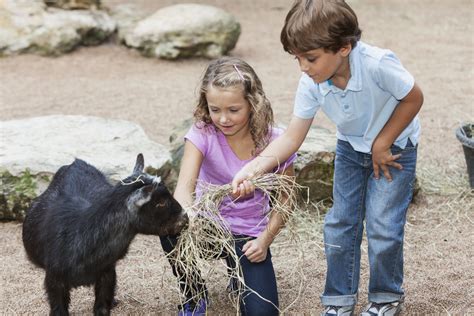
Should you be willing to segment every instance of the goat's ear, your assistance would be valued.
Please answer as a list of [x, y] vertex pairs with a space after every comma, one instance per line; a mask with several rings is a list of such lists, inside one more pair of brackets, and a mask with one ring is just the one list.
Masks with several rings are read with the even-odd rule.
[[127, 205], [129, 210], [134, 211], [138, 210], [139, 208], [151, 200], [152, 195], [154, 190], [154, 185], [153, 184], [144, 186], [137, 190], [133, 192], [127, 201]]
[[135, 166], [133, 170], [133, 174], [138, 174], [143, 172], [144, 166], [144, 158], [142, 153], [139, 153], [137, 156]]

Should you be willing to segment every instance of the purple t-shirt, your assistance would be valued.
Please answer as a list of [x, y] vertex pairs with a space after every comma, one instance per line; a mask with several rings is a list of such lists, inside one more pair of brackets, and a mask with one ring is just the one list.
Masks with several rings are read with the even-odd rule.
[[[212, 126], [209, 127], [199, 128], [193, 125], [185, 136], [185, 140], [191, 141], [204, 156], [198, 178], [198, 184], [196, 188], [196, 195], [198, 199], [201, 195], [199, 188], [199, 182], [209, 183], [217, 185], [222, 185], [230, 183], [237, 172], [247, 163], [253, 159], [244, 160], [240, 160], [233, 151], [229, 145], [223, 133]], [[243, 200], [234, 201], [229, 197], [225, 197], [219, 211], [228, 224], [233, 234], [239, 234], [257, 237], [265, 228], [268, 222], [269, 200], [260, 190], [256, 190], [253, 196]], [[273, 127], [270, 141], [282, 134], [283, 130]], [[296, 159], [296, 154], [293, 154], [287, 161], [281, 164], [281, 168], [289, 165]]]

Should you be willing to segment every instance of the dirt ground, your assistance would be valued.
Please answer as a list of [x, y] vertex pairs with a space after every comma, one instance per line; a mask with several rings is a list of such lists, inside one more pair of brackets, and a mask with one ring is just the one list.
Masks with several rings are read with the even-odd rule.
[[[422, 191], [415, 204], [410, 207], [406, 232], [405, 267], [406, 315], [448, 314], [474, 314], [474, 210], [473, 194], [469, 192], [463, 151], [453, 132], [463, 122], [474, 121], [473, 38], [473, 0], [385, 0], [351, 0], [350, 3], [358, 15], [365, 42], [393, 50], [415, 77], [426, 97], [420, 116], [423, 130], [419, 148], [418, 168]], [[29, 55], [0, 58], [0, 120], [16, 119], [52, 114], [90, 115], [130, 120], [139, 123], [153, 140], [166, 145], [171, 129], [183, 120], [191, 116], [196, 98], [196, 87], [207, 60], [193, 59], [174, 62], [144, 58], [136, 52], [111, 43], [95, 47], [83, 48], [55, 59]], [[245, 0], [235, 1], [207, 0], [195, 2], [218, 6], [234, 14], [241, 23], [242, 33], [236, 48], [230, 54], [246, 60], [255, 68], [273, 105], [277, 121], [287, 123], [291, 117], [293, 100], [299, 74], [296, 61], [282, 50], [279, 40], [279, 33], [290, 2], [286, 0]], [[177, 288], [156, 236], [138, 236], [132, 244], [128, 256], [118, 264], [118, 304], [113, 313], [118, 315], [175, 314], [178, 301]], [[299, 247], [290, 247], [282, 235], [274, 244], [274, 261], [278, 279], [281, 306], [289, 315], [316, 314], [322, 309], [318, 299], [324, 285], [325, 265], [320, 220], [314, 213], [302, 232]], [[21, 240], [21, 223], [0, 223], [0, 313], [5, 315], [24, 314], [47, 314], [48, 308], [42, 285], [44, 273], [26, 260]], [[212, 303], [210, 314], [217, 315], [235, 313], [225, 294], [226, 279], [210, 274], [209, 287]], [[94, 292], [90, 287], [73, 290], [71, 312], [76, 315], [91, 313]], [[163, 6], [186, 1], [154, 0], [137, 0], [136, 6], [151, 13]], [[367, 260], [364, 255], [358, 309], [366, 304]], [[336, 130], [323, 114], [318, 114], [314, 124]], [[123, 0], [103, 0], [110, 7], [127, 1]], [[303, 277], [292, 269], [302, 263]], [[304, 291], [296, 297], [302, 279]], [[305, 249], [303, 260], [299, 256], [298, 249]]]

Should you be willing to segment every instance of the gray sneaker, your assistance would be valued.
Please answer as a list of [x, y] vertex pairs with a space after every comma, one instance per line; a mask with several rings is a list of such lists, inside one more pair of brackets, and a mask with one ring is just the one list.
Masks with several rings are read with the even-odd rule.
[[354, 306], [350, 305], [352, 306], [325, 306], [325, 309], [323, 313], [321, 313], [321, 316], [352, 316], [354, 311]]
[[371, 302], [364, 310], [361, 314], [361, 316], [393, 316], [400, 315], [401, 311], [402, 311], [403, 301], [394, 301], [396, 302], [384, 303], [377, 303]]

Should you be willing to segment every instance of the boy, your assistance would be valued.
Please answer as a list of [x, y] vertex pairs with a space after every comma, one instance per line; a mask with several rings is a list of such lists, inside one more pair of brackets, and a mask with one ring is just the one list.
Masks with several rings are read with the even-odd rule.
[[322, 315], [352, 315], [357, 301], [361, 253], [360, 249], [365, 219], [367, 232], [370, 272], [368, 304], [362, 315], [396, 315], [400, 312], [404, 297], [402, 286], [403, 278], [403, 242], [406, 214], [412, 195], [415, 173], [418, 137], [421, 131], [417, 115], [423, 103], [423, 94], [412, 77], [392, 52], [368, 45], [360, 41], [361, 33], [355, 13], [343, 0], [297, 0], [287, 15], [281, 34], [281, 41], [285, 50], [295, 56], [303, 73], [296, 94], [293, 117], [286, 131], [263, 151], [258, 158], [247, 164], [233, 179], [234, 194], [249, 194], [255, 189], [247, 180], [253, 173], [271, 170], [280, 161], [284, 161], [301, 146], [319, 107], [337, 126], [337, 139], [333, 195], [334, 205], [325, 217], [324, 232], [325, 250], [327, 261], [326, 285], [321, 299], [325, 309]]

